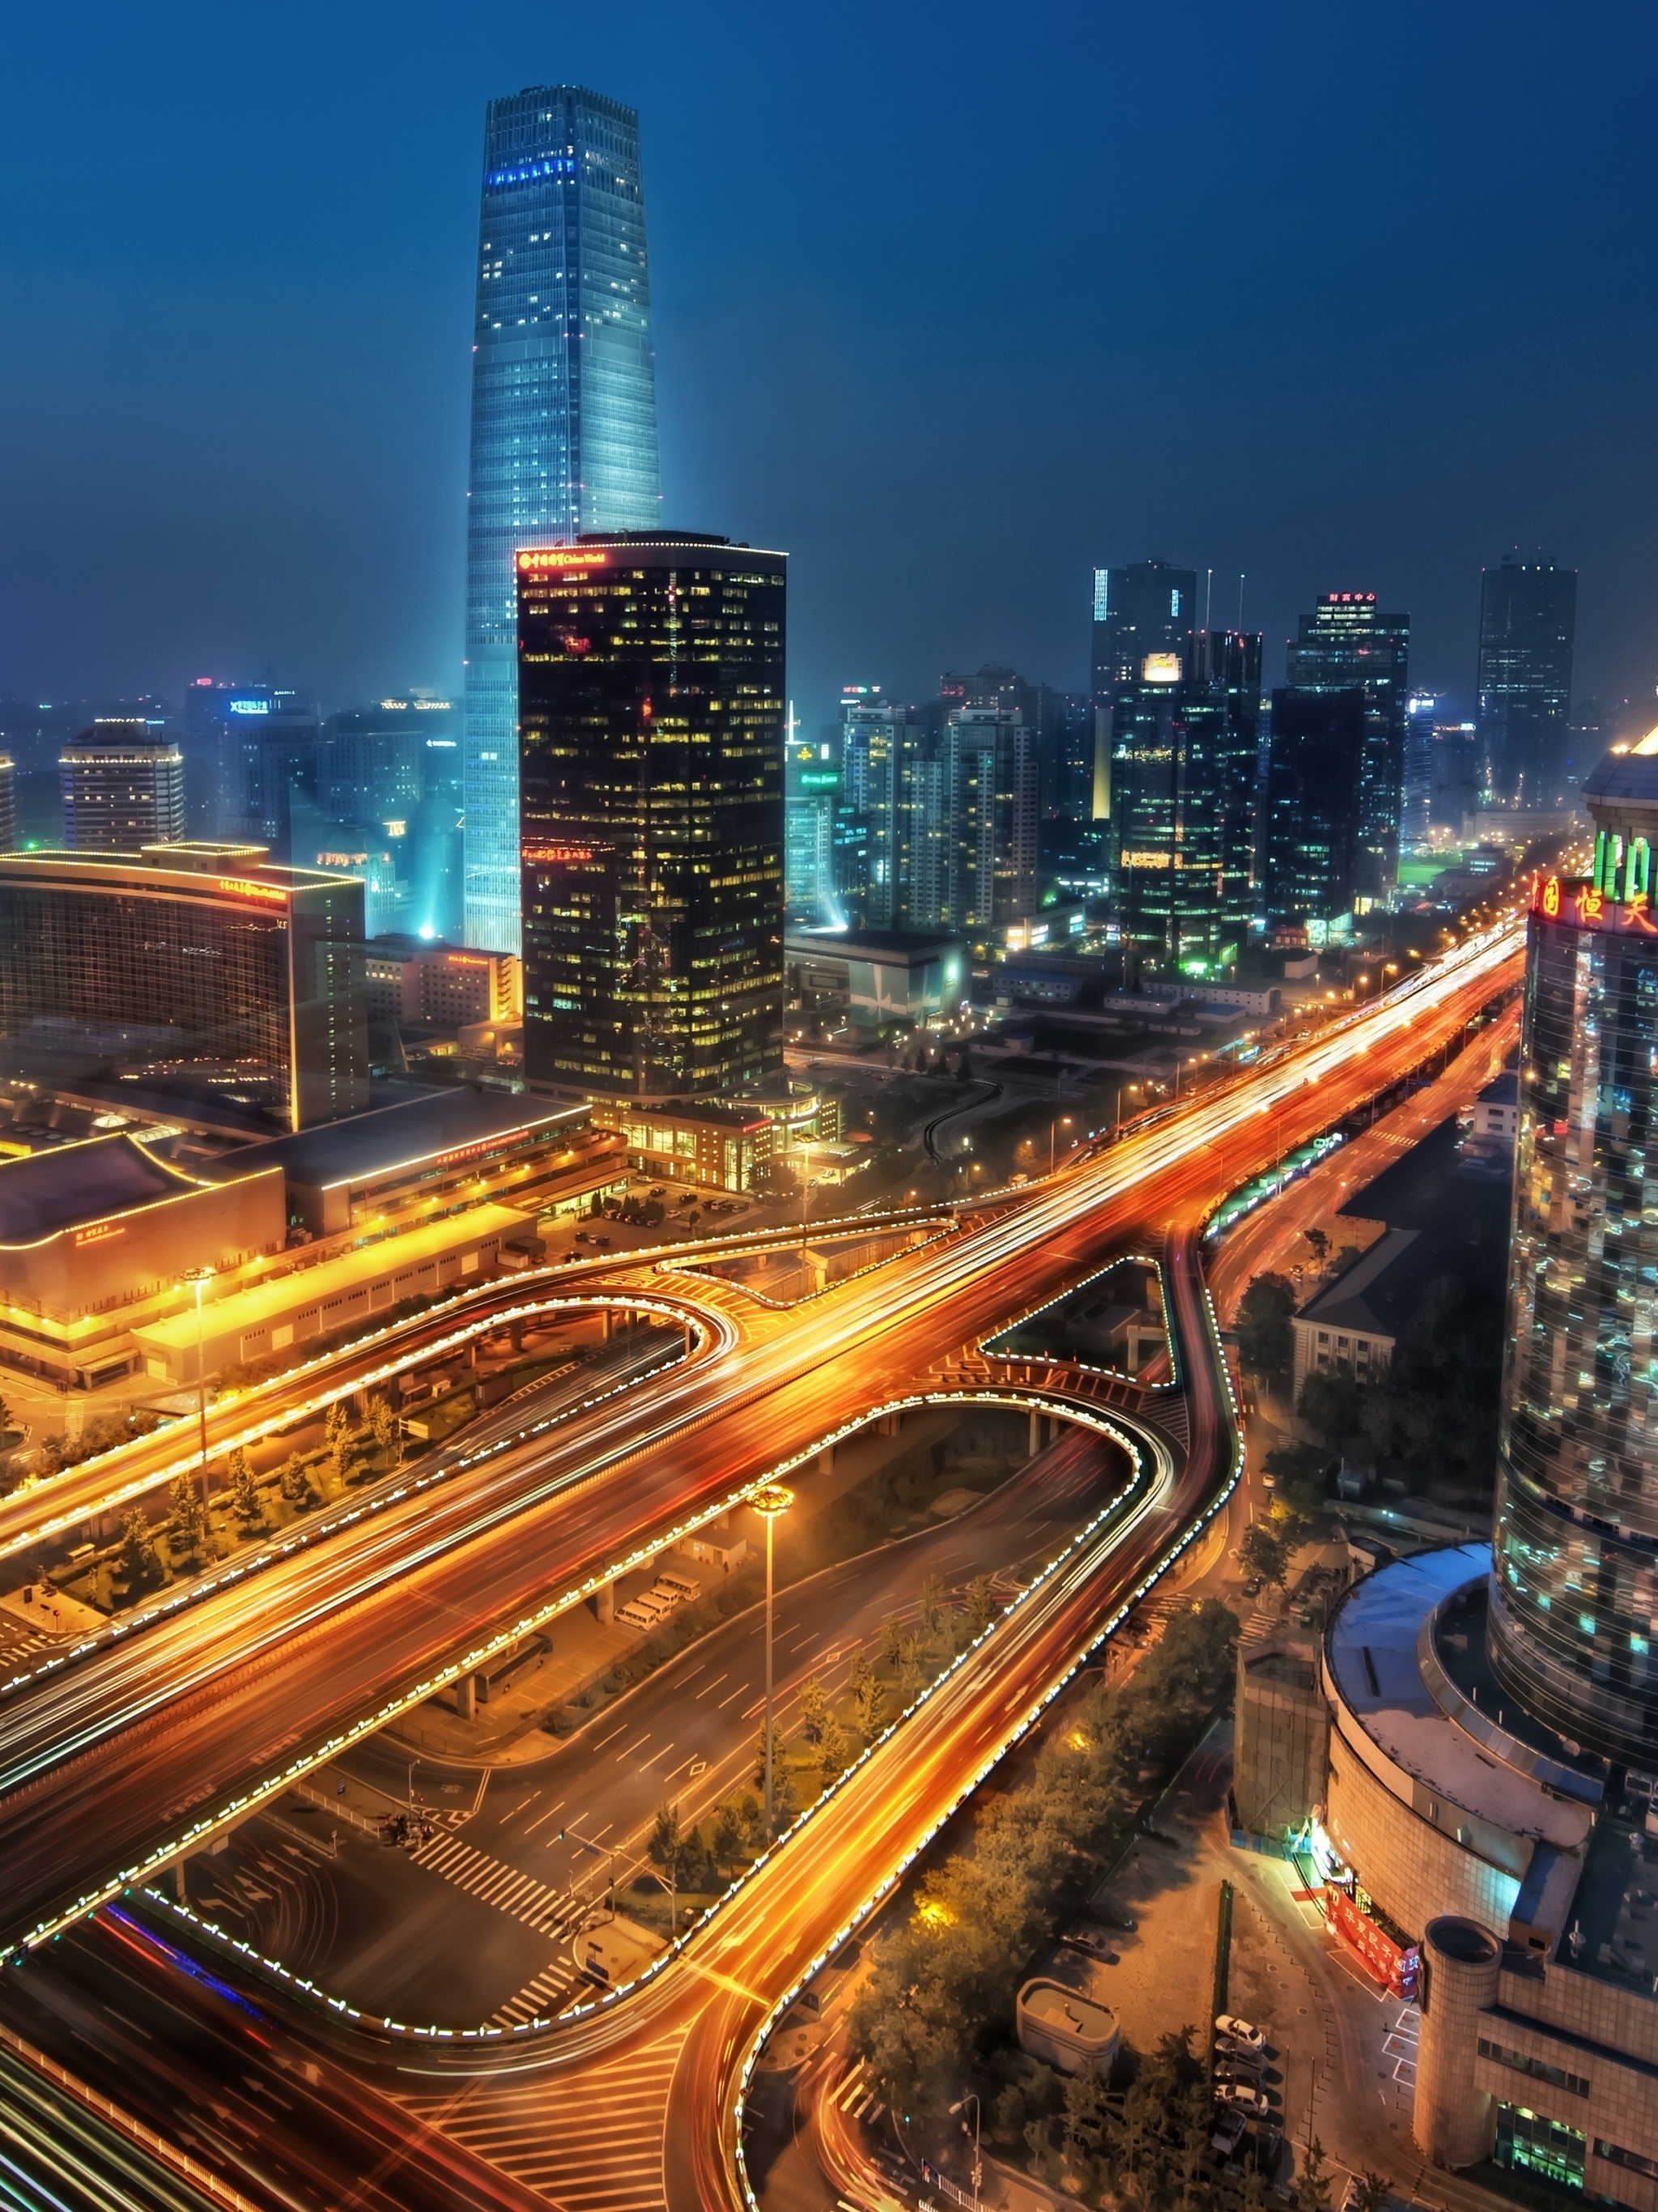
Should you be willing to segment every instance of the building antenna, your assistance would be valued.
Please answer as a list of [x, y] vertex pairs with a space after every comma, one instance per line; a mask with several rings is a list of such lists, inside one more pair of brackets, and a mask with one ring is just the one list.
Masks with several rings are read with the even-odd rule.
[[1245, 574], [1241, 572], [1239, 576], [1238, 613], [1237, 620], [1239, 631], [1242, 632], [1243, 622]]
[[1204, 627], [1206, 633], [1211, 628], [1212, 601], [1212, 565], [1206, 570], [1206, 612]]

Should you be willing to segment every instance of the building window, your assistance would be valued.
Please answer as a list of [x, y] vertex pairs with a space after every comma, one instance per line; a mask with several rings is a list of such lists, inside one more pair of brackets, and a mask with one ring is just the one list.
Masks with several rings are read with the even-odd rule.
[[1566, 2126], [1523, 2107], [1498, 2103], [1495, 2162], [1511, 2170], [1535, 2172], [1559, 2185], [1583, 2189], [1586, 2147], [1584, 2132]]
[[1608, 2141], [1597, 2139], [1594, 2152], [1600, 2160], [1615, 2164], [1649, 2179], [1658, 2179], [1658, 2160], [1646, 2157]]
[[1590, 2081], [1533, 2056], [1479, 2038], [1478, 2046], [1480, 2056], [1540, 2080], [1575, 2095], [1587, 2098], [1590, 2092]]

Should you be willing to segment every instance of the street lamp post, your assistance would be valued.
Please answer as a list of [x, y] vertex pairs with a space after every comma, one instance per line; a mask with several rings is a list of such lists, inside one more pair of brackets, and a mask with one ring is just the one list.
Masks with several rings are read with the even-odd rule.
[[1049, 1176], [1053, 1176], [1055, 1164], [1054, 1149], [1056, 1131], [1058, 1126], [1072, 1127], [1072, 1116], [1063, 1116], [1050, 1124], [1050, 1156]]
[[182, 1279], [194, 1291], [197, 1364], [198, 1431], [202, 1494], [204, 1516], [210, 1512], [208, 1466], [208, 1435], [205, 1409], [205, 1383], [203, 1296], [206, 1285], [214, 1277], [214, 1269], [204, 1266], [188, 1271]]
[[768, 1844], [772, 1840], [774, 1831], [774, 1780], [773, 1621], [774, 1602], [774, 1523], [793, 1504], [793, 1494], [780, 1485], [765, 1485], [752, 1494], [750, 1503], [764, 1521], [766, 1532], [765, 1607], [764, 1828]]

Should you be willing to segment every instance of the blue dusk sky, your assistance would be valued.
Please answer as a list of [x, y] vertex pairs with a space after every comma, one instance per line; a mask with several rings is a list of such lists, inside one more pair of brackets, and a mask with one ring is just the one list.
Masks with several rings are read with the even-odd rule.
[[1650, 6], [1434, 5], [1003, 4], [450, 4], [83, 3], [9, 10], [0, 33], [0, 690], [23, 696], [178, 691], [195, 674], [275, 677], [330, 703], [459, 679], [470, 329], [483, 112], [490, 94], [573, 80], [636, 106], [643, 132], [667, 520], [791, 551], [791, 685], [809, 726], [854, 678], [924, 696], [942, 669], [993, 659], [1069, 688], [1085, 681], [1090, 567], [1155, 554], [1215, 571], [1215, 614], [1265, 627], [1273, 678], [1297, 612], [1322, 588], [1371, 588], [1414, 617], [1413, 677], [1467, 698], [1481, 567], [1517, 544], [1581, 568], [1578, 692], [1646, 705], [1658, 675], [1653, 97], [1658, 18]]

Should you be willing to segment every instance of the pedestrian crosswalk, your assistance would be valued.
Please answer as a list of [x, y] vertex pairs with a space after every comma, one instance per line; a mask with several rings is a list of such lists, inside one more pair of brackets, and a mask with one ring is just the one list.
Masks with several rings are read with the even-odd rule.
[[511, 2027], [537, 2018], [546, 2019], [556, 2014], [580, 1979], [572, 1960], [556, 1960], [491, 2016], [491, 2025]]
[[444, 1832], [428, 1838], [413, 1854], [415, 1860], [480, 1900], [545, 1934], [562, 1934], [573, 1928], [585, 1909], [581, 1900], [567, 1891], [560, 1891], [470, 1845], [452, 1832]]
[[689, 2029], [683, 2027], [647, 2044], [618, 2050], [604, 2058], [602, 2100], [592, 2096], [592, 2076], [586, 2070], [566, 2084], [556, 2068], [524, 2075], [477, 2076], [459, 2096], [404, 2098], [423, 2120], [566, 2212], [662, 2212], [667, 2200], [664, 2170], [665, 2127], [672, 2080]]

